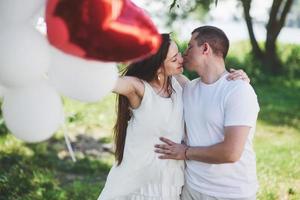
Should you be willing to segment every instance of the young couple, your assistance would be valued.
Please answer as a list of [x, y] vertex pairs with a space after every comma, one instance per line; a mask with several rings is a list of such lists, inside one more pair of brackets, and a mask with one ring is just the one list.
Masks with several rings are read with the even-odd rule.
[[[250, 84], [247, 75], [241, 70], [234, 70], [230, 73], [226, 71], [224, 62], [229, 48], [229, 42], [224, 32], [216, 27], [208, 26], [203, 26], [194, 30], [183, 59], [175, 42], [171, 40], [168, 34], [162, 34], [162, 45], [156, 54], [146, 59], [128, 66], [124, 76], [120, 77], [114, 89], [115, 93], [119, 94], [117, 122], [115, 126], [116, 163], [112, 168], [109, 174], [104, 189], [97, 200], [166, 200], [241, 199], [250, 200], [255, 199], [258, 186], [256, 175], [256, 163], [252, 143], [259, 107], [256, 95]], [[190, 81], [182, 75], [184, 65], [189, 70], [197, 72], [200, 78]]]

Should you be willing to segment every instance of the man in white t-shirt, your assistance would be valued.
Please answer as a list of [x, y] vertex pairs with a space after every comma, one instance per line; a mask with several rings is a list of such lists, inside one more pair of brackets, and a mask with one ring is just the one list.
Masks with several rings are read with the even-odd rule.
[[186, 183], [183, 189], [181, 200], [222, 199], [242, 199], [249, 200], [256, 199], [256, 194], [258, 187], [256, 172], [256, 159], [252, 144], [259, 107], [256, 94], [251, 86], [248, 82], [242, 80], [230, 81], [226, 79], [227, 73], [224, 62], [229, 48], [229, 42], [224, 32], [216, 27], [208, 26], [204, 26], [196, 29], [192, 32], [192, 36], [185, 54], [185, 67], [190, 70], [196, 71], [201, 78], [196, 79], [190, 82], [185, 85], [183, 94], [184, 106], [184, 116], [186, 124], [187, 136], [186, 144], [177, 144], [165, 138], [161, 138], [164, 144], [156, 145], [156, 152], [161, 154], [160, 159], [169, 159], [186, 160]]

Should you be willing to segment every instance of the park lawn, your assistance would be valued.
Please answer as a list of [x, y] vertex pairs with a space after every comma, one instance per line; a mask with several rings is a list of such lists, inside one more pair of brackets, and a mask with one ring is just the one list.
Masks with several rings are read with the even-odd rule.
[[255, 149], [257, 157], [257, 168], [260, 185], [260, 189], [258, 195], [259, 199], [267, 200], [270, 199], [300, 199], [300, 169], [299, 165], [300, 161], [300, 135], [299, 130], [287, 127], [277, 127], [266, 124], [260, 121], [258, 124], [255, 141]]
[[257, 198], [266, 200], [269, 199], [300, 199], [300, 115], [300, 81], [289, 81], [282, 79], [275, 79], [263, 84], [259, 84], [254, 86], [259, 99], [261, 109], [260, 111], [254, 145], [257, 156], [257, 168], [260, 185], [260, 190]]
[[[94, 104], [84, 104], [68, 99], [64, 99], [68, 129], [73, 140], [78, 161], [74, 164], [69, 157], [65, 147], [61, 130], [48, 141], [36, 144], [27, 144], [20, 141], [10, 134], [0, 134], [0, 200], [21, 199], [29, 200], [42, 199], [75, 199], [96, 200], [105, 182], [105, 178], [113, 162], [113, 155], [100, 148], [103, 144], [112, 142], [111, 131], [115, 117], [115, 95], [110, 95], [101, 102]], [[300, 81], [285, 81], [281, 79], [262, 84], [258, 83], [254, 86], [259, 98], [261, 108], [254, 145], [257, 156], [257, 166], [260, 188], [258, 199], [266, 200], [289, 199], [300, 199], [300, 90]], [[93, 148], [86, 147], [90, 144]], [[87, 144], [82, 143], [83, 139]]]

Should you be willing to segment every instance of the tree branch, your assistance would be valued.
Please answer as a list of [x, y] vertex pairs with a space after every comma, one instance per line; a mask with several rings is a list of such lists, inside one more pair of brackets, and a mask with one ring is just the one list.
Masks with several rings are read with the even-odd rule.
[[[178, 0], [173, 0], [173, 1], [170, 6], [170, 10], [171, 10], [175, 7]], [[217, 6], [218, 2], [218, 0], [215, 0], [215, 6]], [[202, 0], [200, 0], [200, 2], [198, 2], [196, 3], [201, 3], [201, 1]]]
[[174, 8], [177, 2], [177, 0], [173, 0], [173, 1], [170, 6], [170, 10]]
[[287, 15], [289, 12], [293, 3], [293, 0], [287, 0], [286, 2], [280, 18], [278, 24], [279, 22], [279, 26], [277, 31], [277, 35], [279, 35], [280, 31], [284, 25]]
[[273, 1], [270, 12], [269, 17], [269, 19], [266, 27], [267, 31], [267, 32], [272, 31], [273, 31], [275, 25], [276, 27], [277, 23], [277, 16], [280, 6], [282, 2], [282, 0], [273, 0]]
[[[284, 25], [288, 12], [289, 12], [293, 2], [293, 0], [286, 0], [284, 3], [283, 0], [274, 0], [271, 8], [269, 21], [266, 28], [267, 28], [267, 40], [266, 38], [267, 43], [271, 43], [275, 42], [280, 32]], [[281, 13], [279, 13], [280, 11], [280, 7], [282, 7], [284, 5]]]
[[250, 15], [251, 4], [251, 0], [241, 0], [243, 6], [245, 21], [246, 19], [246, 23], [248, 30], [251, 44], [252, 44], [253, 51], [256, 56], [261, 57], [263, 56], [263, 53], [259, 46], [254, 33], [252, 19]]

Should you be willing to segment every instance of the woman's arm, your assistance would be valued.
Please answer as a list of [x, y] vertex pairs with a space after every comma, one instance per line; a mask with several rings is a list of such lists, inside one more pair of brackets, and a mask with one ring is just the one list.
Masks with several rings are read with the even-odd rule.
[[135, 77], [125, 76], [121, 76], [123, 77], [119, 77], [113, 90], [113, 92], [127, 97], [129, 101], [130, 106], [134, 109], [139, 107], [144, 94], [145, 88], [143, 87], [145, 87], [142, 81], [139, 79]]
[[245, 81], [249, 83], [250, 83], [250, 79], [246, 73], [243, 70], [239, 69], [241, 70], [236, 70], [232, 68], [229, 69], [230, 73], [227, 77], [228, 80], [236, 80], [240, 79]]

